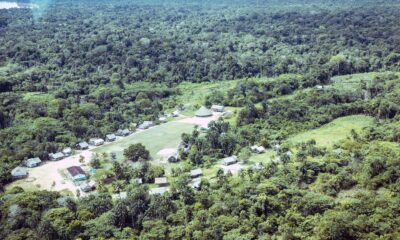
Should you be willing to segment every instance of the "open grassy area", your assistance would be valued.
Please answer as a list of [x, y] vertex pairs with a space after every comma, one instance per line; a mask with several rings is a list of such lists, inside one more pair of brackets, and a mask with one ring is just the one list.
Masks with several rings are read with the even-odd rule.
[[250, 157], [249, 162], [249, 164], [261, 163], [265, 163], [271, 161], [276, 156], [276, 152], [271, 149], [267, 149], [264, 153], [260, 154], [254, 154]]
[[288, 141], [294, 144], [305, 142], [312, 139], [316, 140], [318, 146], [323, 146], [328, 147], [348, 137], [352, 129], [356, 130], [358, 132], [365, 127], [373, 125], [374, 121], [372, 117], [361, 115], [353, 115], [336, 119], [333, 121], [319, 128], [301, 133], [293, 136], [288, 139]]
[[94, 152], [100, 153], [107, 152], [107, 153], [114, 152], [116, 153], [119, 160], [123, 159], [123, 150], [132, 144], [139, 143], [143, 143], [150, 152], [151, 157], [155, 159], [157, 152], [165, 148], [174, 148], [178, 145], [181, 140], [181, 133], [190, 133], [193, 129], [195, 125], [177, 122], [169, 122], [164, 124], [158, 125], [149, 129], [145, 131], [135, 133], [127, 137], [122, 140], [111, 143], [100, 147], [95, 149]]
[[349, 91], [353, 91], [360, 88], [360, 84], [363, 80], [364, 81], [368, 84], [368, 82], [372, 80], [378, 76], [389, 74], [395, 74], [399, 75], [399, 73], [395, 72], [370, 72], [366, 73], [363, 73], [347, 75], [336, 76], [331, 79], [332, 83], [326, 87], [328, 88], [332, 88], [337, 89], [342, 91], [345, 90]]

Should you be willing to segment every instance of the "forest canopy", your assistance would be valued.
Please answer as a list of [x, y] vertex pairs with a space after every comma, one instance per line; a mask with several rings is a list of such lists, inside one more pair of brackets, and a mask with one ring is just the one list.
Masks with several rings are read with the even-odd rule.
[[[65, 1], [48, 1], [40, 13], [24, 8], [0, 11], [0, 239], [306, 239], [399, 239], [400, 186], [399, 158], [400, 128], [399, 121], [400, 13], [397, 1], [255, 1], [124, 1]], [[178, 96], [196, 94], [183, 92], [179, 87], [183, 84], [220, 83], [235, 80], [230, 89], [219, 88], [205, 94], [201, 104], [209, 107], [215, 103], [234, 109], [232, 117], [222, 121], [213, 121], [206, 127], [181, 136], [183, 147], [179, 152], [183, 167], [172, 169], [170, 191], [165, 194], [149, 194], [149, 190], [167, 171], [161, 166], [152, 164], [150, 151], [140, 143], [129, 146], [123, 150], [124, 159], [132, 165], [115, 162], [108, 169], [100, 169], [108, 154], [96, 155], [89, 166], [98, 170], [93, 177], [98, 182], [97, 193], [78, 198], [67, 197], [58, 192], [25, 190], [19, 187], [4, 190], [4, 186], [12, 181], [10, 171], [29, 158], [39, 157], [44, 161], [53, 153], [93, 138], [101, 138], [120, 129], [135, 130], [136, 124], [151, 120], [157, 124], [161, 115], [181, 108], [185, 103]], [[187, 170], [210, 167], [222, 158], [235, 155], [247, 162], [252, 154], [249, 147], [256, 144], [273, 151], [274, 161], [266, 161], [254, 168], [248, 168], [235, 175], [219, 170], [209, 179], [203, 178], [195, 189], [191, 187]], [[314, 139], [291, 144], [288, 138], [296, 134], [318, 128], [345, 116], [362, 116], [368, 119], [368, 127], [359, 131], [354, 130], [333, 146], [322, 146]], [[371, 77], [362, 76], [355, 83], [351, 81], [356, 73], [371, 73]], [[346, 80], [343, 84], [333, 81], [339, 76]], [[122, 192], [127, 193], [124, 198], [114, 198]], [[139, 186], [135, 179], [141, 179], [143, 184]]]

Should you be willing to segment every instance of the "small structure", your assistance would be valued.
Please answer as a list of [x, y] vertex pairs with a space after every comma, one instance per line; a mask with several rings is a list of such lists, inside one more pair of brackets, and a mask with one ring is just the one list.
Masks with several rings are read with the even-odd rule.
[[198, 117], [209, 117], [213, 115], [212, 111], [203, 106], [198, 110], [196, 111], [195, 116]]
[[199, 190], [201, 186], [201, 181], [194, 181], [191, 186], [193, 189]]
[[130, 182], [130, 183], [137, 184], [139, 185], [143, 183], [142, 178], [133, 178], [135, 179], [131, 179]]
[[178, 154], [179, 153], [173, 153], [172, 155], [168, 157], [168, 162], [174, 163], [178, 162], [179, 157]]
[[159, 185], [160, 187], [163, 186], [169, 185], [168, 184], [168, 182], [166, 177], [157, 177], [159, 178], [155, 178], [155, 184]]
[[215, 112], [224, 112], [225, 111], [224, 106], [218, 105], [212, 105], [211, 110]]
[[104, 140], [100, 138], [92, 138], [89, 140], [89, 144], [90, 144], [94, 146], [99, 146], [104, 144]]
[[84, 192], [89, 192], [94, 190], [96, 185], [95, 181], [92, 180], [87, 183], [84, 183], [80, 185], [80, 189]]
[[130, 133], [129, 129], [122, 129], [124, 130], [120, 129], [116, 132], [117, 137], [118, 136], [128, 136]]
[[89, 148], [89, 146], [87, 142], [81, 142], [79, 143], [78, 143], [76, 147], [78, 148], [76, 149], [84, 150]]
[[145, 121], [137, 127], [139, 128], [137, 129], [143, 129], [141, 130], [147, 129], [153, 126], [154, 125], [152, 121]]
[[77, 166], [73, 166], [68, 168], [67, 169], [67, 170], [71, 178], [75, 181], [81, 181], [86, 179], [86, 177], [85, 173], [81, 167]]
[[191, 170], [190, 173], [190, 177], [192, 178], [196, 178], [204, 175], [203, 174], [203, 173], [201, 169], [194, 169], [196, 170]]
[[284, 154], [289, 157], [291, 157], [293, 155], [291, 151], [290, 150], [284, 153]]
[[65, 196], [62, 196], [56, 199], [58, 205], [62, 207], [63, 207], [67, 206], [69, 197]]
[[179, 117], [180, 112], [177, 110], [175, 110], [172, 114], [171, 112], [171, 116], [174, 117]]
[[258, 171], [263, 169], [263, 165], [261, 163], [258, 163], [254, 164], [249, 168], [255, 171]]
[[28, 176], [28, 172], [27, 168], [18, 166], [19, 167], [14, 168], [11, 172], [12, 178], [15, 179], [20, 179], [24, 178]]
[[149, 190], [149, 194], [151, 195], [155, 195], [157, 194], [161, 195], [168, 191], [168, 188], [166, 187], [157, 187], [159, 188], [154, 188]]
[[189, 151], [189, 145], [182, 141], [181, 141], [178, 146], [177, 148], [179, 152], [181, 149], [184, 153], [188, 153]]
[[251, 151], [258, 154], [263, 153], [265, 150], [266, 149], [262, 146], [258, 146], [254, 145], [255, 146], [250, 147]]
[[50, 152], [49, 157], [51, 161], [57, 161], [61, 160], [65, 157], [63, 153], [62, 152], [59, 152], [55, 153], [51, 153]]
[[116, 140], [116, 138], [115, 134], [107, 134], [106, 137], [106, 141], [111, 142]]
[[37, 157], [33, 158], [31, 158], [26, 160], [25, 162], [25, 166], [31, 168], [39, 166], [41, 163], [41, 159]]
[[69, 147], [65, 148], [62, 150], [62, 153], [66, 156], [70, 156], [72, 153], [72, 149]]
[[226, 166], [231, 165], [237, 163], [237, 157], [235, 156], [229, 156], [231, 157], [224, 158], [222, 164]]
[[324, 86], [320, 85], [316, 85], [314, 88], [319, 91], [320, 91], [324, 90]]
[[167, 118], [163, 117], [160, 117], [159, 120], [160, 123], [166, 123], [167, 122]]
[[121, 192], [117, 194], [117, 198], [118, 197], [121, 199], [126, 199], [127, 197], [128, 196], [126, 190], [125, 192]]

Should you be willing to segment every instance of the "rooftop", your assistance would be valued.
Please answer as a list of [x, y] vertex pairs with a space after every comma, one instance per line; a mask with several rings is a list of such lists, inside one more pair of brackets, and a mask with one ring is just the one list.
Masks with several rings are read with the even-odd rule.
[[198, 117], [205, 117], [212, 116], [212, 111], [211, 111], [205, 107], [203, 106], [198, 110], [196, 111], [195, 115]]
[[160, 178], [155, 178], [155, 184], [166, 184], [167, 182], [167, 178], [165, 177], [158, 177]]
[[154, 188], [149, 190], [149, 194], [153, 195], [158, 194], [162, 194], [168, 191], [168, 188], [166, 187], [157, 187], [159, 188]]
[[73, 166], [68, 168], [67, 169], [67, 170], [71, 176], [73, 176], [82, 175], [80, 174], [84, 175], [85, 173], [81, 167], [77, 166]]

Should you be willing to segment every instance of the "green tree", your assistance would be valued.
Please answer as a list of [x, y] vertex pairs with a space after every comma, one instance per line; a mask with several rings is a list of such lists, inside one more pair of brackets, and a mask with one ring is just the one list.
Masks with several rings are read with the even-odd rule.
[[136, 162], [141, 159], [144, 160], [149, 160], [150, 156], [149, 152], [145, 147], [145, 146], [140, 143], [136, 144], [134, 144], [130, 145], [127, 149], [124, 150], [124, 155], [126, 159], [131, 161]]

